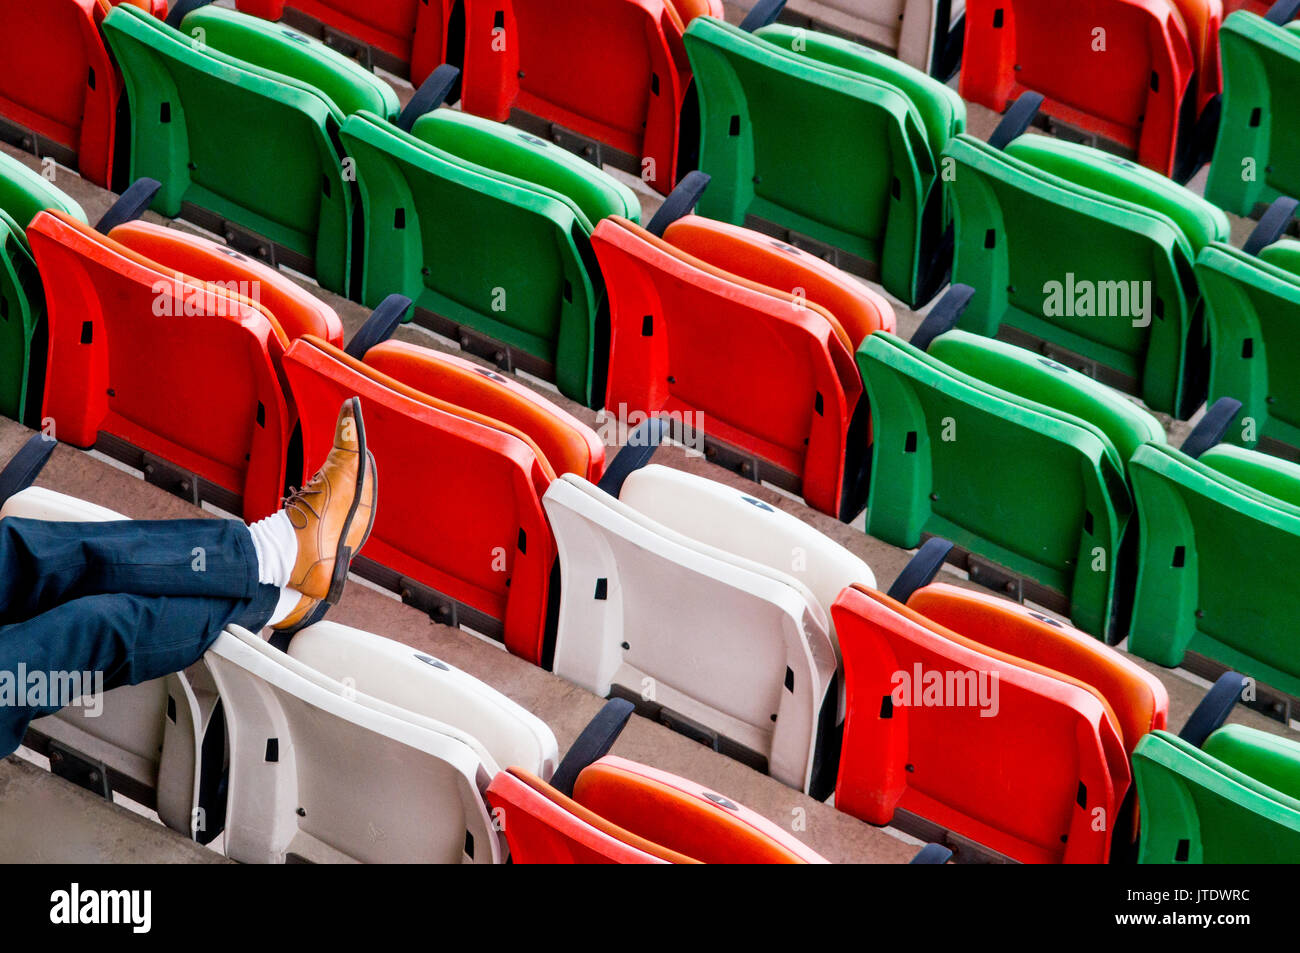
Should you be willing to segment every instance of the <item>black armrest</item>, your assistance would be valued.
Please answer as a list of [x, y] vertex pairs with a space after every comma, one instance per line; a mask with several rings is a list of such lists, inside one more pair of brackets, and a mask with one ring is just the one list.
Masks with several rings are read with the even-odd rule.
[[31, 436], [4, 467], [0, 472], [0, 505], [4, 504], [8, 499], [32, 485], [51, 455], [58, 441], [42, 432]]
[[927, 350], [935, 338], [954, 328], [975, 294], [975, 289], [970, 286], [962, 284], [952, 284], [942, 299], [937, 302], [912, 337], [909, 343], [922, 350]]
[[931, 843], [924, 846], [908, 864], [914, 865], [921, 864], [925, 865], [932, 864], [944, 865], [953, 857], [953, 851], [942, 845], [935, 843]]
[[1265, 14], [1265, 19], [1274, 24], [1280, 26], [1284, 25], [1294, 19], [1300, 9], [1300, 0], [1280, 0], [1274, 3]]
[[1202, 747], [1206, 739], [1225, 722], [1237, 702], [1241, 700], [1248, 679], [1234, 671], [1229, 671], [1221, 675], [1214, 686], [1208, 691], [1188, 720], [1178, 736], [1198, 748]]
[[1008, 144], [1027, 130], [1038, 113], [1044, 100], [1043, 95], [1033, 91], [1026, 91], [1009, 107], [988, 141], [989, 145], [999, 150], [1004, 150]]
[[954, 545], [951, 541], [938, 537], [933, 537], [925, 542], [904, 568], [886, 594], [895, 601], [905, 604], [913, 593], [933, 581]]
[[170, 7], [164, 23], [178, 30], [184, 18], [191, 12], [209, 4], [214, 0], [177, 0]]
[[607, 468], [598, 485], [600, 489], [616, 498], [620, 497], [621, 489], [628, 476], [648, 463], [661, 443], [664, 435], [664, 423], [659, 417], [651, 417], [641, 424], [629, 435], [627, 444], [619, 451]]
[[447, 64], [442, 64], [434, 70], [422, 84], [398, 116], [395, 123], [403, 131], [410, 132], [417, 119], [440, 106], [447, 98], [460, 80], [460, 71], [457, 67]]
[[161, 188], [161, 183], [155, 179], [142, 177], [131, 184], [97, 222], [95, 229], [100, 233], [106, 235], [117, 226], [140, 218], [149, 207], [155, 195]]
[[646, 226], [647, 230], [658, 237], [662, 237], [669, 225], [688, 214], [692, 211], [711, 182], [711, 176], [701, 171], [692, 171], [681, 180], [665, 200]]
[[361, 361], [369, 349], [390, 338], [412, 305], [412, 300], [400, 294], [390, 294], [374, 310], [363, 326], [358, 330], [346, 347], [346, 354]]
[[568, 797], [572, 797], [577, 779], [582, 770], [608, 753], [626, 725], [634, 710], [634, 706], [626, 699], [610, 699], [589, 723], [565, 754], [550, 780], [552, 786]]
[[1242, 403], [1234, 398], [1222, 397], [1209, 408], [1202, 419], [1184, 441], [1180, 449], [1189, 456], [1196, 458], [1221, 441], [1242, 407]]
[[751, 33], [762, 27], [773, 23], [783, 10], [786, 4], [786, 0], [758, 0], [741, 22], [740, 28]]
[[1258, 256], [1261, 251], [1281, 238], [1285, 233], [1300, 203], [1295, 199], [1288, 196], [1279, 196], [1269, 207], [1243, 246], [1243, 251], [1248, 254]]

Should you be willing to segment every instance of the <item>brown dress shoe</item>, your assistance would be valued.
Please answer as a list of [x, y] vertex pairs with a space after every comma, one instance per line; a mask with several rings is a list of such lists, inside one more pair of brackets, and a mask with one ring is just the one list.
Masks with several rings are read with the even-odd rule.
[[303, 595], [293, 610], [281, 621], [271, 626], [273, 630], [280, 631], [292, 629], [296, 631], [322, 601]]
[[322, 600], [332, 605], [341, 597], [351, 559], [364, 543], [373, 524], [377, 487], [377, 475], [373, 455], [367, 451], [359, 398], [353, 397], [344, 403], [339, 415], [332, 449], [321, 468], [303, 488], [294, 492], [285, 500], [284, 509], [296, 532], [298, 554], [288, 585], [310, 600]]

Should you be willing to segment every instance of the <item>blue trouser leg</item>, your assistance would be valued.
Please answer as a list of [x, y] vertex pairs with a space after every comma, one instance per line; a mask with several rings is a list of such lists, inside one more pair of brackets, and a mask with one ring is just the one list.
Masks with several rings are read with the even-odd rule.
[[[256, 555], [246, 528], [236, 521], [204, 520], [69, 523], [0, 519], [0, 624], [0, 659], [0, 757], [16, 749], [31, 719], [51, 712], [72, 699], [43, 697], [30, 689], [34, 679], [52, 688], [60, 676], [72, 673], [101, 673], [105, 690], [149, 680], [180, 670], [197, 661], [225, 627], [233, 623], [257, 632], [266, 624], [276, 606], [280, 589], [258, 583]], [[21, 670], [29, 686], [16, 684]]]

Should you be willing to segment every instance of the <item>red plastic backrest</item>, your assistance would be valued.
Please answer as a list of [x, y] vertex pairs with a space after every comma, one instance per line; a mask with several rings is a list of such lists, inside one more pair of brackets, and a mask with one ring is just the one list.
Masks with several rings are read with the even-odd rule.
[[[1028, 862], [1106, 862], [1112, 830], [1128, 779], [1113, 773], [1128, 770], [1116, 731], [1098, 695], [1077, 684], [976, 650], [949, 632], [880, 593], [853, 586], [844, 591], [831, 609], [846, 668], [847, 711], [836, 795], [838, 808], [876, 824], [889, 824], [897, 809], [906, 809], [1017, 860]], [[935, 693], [935, 679], [948, 690]]]
[[1125, 749], [1130, 755], [1140, 738], [1151, 731], [1166, 728], [1168, 713], [1168, 694], [1160, 680], [1095, 638], [1025, 606], [992, 595], [938, 582], [916, 591], [906, 605], [935, 623], [990, 648], [1031, 661], [1079, 679], [1097, 689], [1109, 702], [1120, 729]]
[[364, 357], [365, 364], [417, 390], [508, 424], [527, 434], [542, 451], [556, 474], [575, 473], [592, 482], [598, 482], [605, 467], [605, 447], [593, 430], [536, 392], [494, 371], [458, 357], [404, 342], [390, 340], [371, 348]]
[[293, 407], [280, 387], [276, 366], [285, 342], [273, 319], [255, 303], [160, 269], [141, 256], [62, 213], [41, 212], [26, 230], [45, 286], [49, 331], [49, 355], [42, 416], [53, 419], [59, 440], [90, 448], [102, 429], [243, 496], [244, 518], [251, 521], [276, 511], [282, 491], [287, 444], [294, 424]]
[[[351, 0], [236, 0], [237, 10], [269, 20], [280, 20], [286, 7], [299, 11], [336, 30], [414, 66], [413, 58], [432, 59], [428, 72], [443, 61], [447, 16], [452, 0], [367, 0], [363, 4]], [[427, 75], [427, 71], [412, 81], [418, 85]]]
[[690, 780], [614, 756], [605, 756], [579, 773], [573, 800], [614, 824], [652, 842], [705, 863], [751, 864], [825, 863], [823, 859], [785, 831], [757, 813]]
[[849, 346], [833, 318], [816, 304], [796, 302], [791, 295], [735, 279], [675, 249], [624, 219], [608, 218], [597, 226], [592, 240], [611, 299], [611, 346], [606, 407], [652, 414], [661, 411], [698, 412], [695, 423], [708, 434], [802, 476], [803, 496], [815, 508], [838, 516], [842, 490], [846, 435], [863, 387]]
[[[1179, 129], [1180, 107], [1196, 66], [1193, 43], [1182, 17], [1167, 0], [968, 0], [967, 38], [959, 87], [962, 97], [1000, 111], [1027, 88], [1045, 95], [1044, 112], [1133, 148], [1142, 164], [1167, 174], [1171, 171]], [[1104, 40], [1105, 50], [1094, 48]]]
[[284, 358], [285, 372], [302, 413], [305, 473], [318, 465], [330, 449], [338, 407], [350, 396], [361, 397], [368, 444], [377, 461], [381, 491], [373, 531], [362, 555], [503, 621], [506, 648], [538, 665], [541, 661], [550, 575], [556, 548], [540, 500], [554, 475], [535, 443], [514, 428], [421, 393], [357, 361], [322, 340], [306, 336], [295, 341]]
[[312, 334], [340, 347], [343, 343], [343, 325], [337, 313], [325, 302], [303, 289], [282, 273], [235, 251], [228, 246], [179, 230], [137, 220], [115, 227], [109, 237], [155, 262], [165, 270], [179, 272], [196, 279], [230, 289], [263, 305], [273, 315], [289, 339]]

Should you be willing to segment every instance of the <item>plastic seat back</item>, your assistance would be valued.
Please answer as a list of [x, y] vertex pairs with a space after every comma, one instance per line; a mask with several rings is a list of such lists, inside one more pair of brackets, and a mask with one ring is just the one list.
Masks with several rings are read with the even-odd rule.
[[292, 392], [302, 408], [304, 454], [308, 462], [323, 459], [331, 445], [336, 409], [346, 398], [359, 395], [365, 415], [368, 445], [380, 462], [385, 497], [409, 502], [407, 507], [378, 507], [373, 532], [360, 556], [388, 570], [386, 585], [400, 591], [420, 585], [450, 598], [467, 610], [441, 616], [446, 621], [461, 621], [502, 640], [512, 653], [541, 664], [554, 545], [540, 498], [555, 475], [536, 443], [515, 428], [433, 396], [369, 367], [315, 338], [297, 339], [285, 356], [285, 370]]
[[[517, 367], [557, 382], [562, 393], [580, 402], [597, 406], [603, 390], [603, 367], [595, 361], [604, 341], [596, 317], [603, 290], [590, 248], [590, 224], [575, 203], [553, 191], [470, 163], [364, 113], [349, 118], [343, 128], [343, 142], [355, 161], [365, 217], [363, 301], [374, 304], [390, 293], [401, 293], [416, 303], [417, 319], [512, 368]], [[504, 233], [514, 237], [507, 247], [499, 239]]]
[[1260, 758], [1287, 760], [1293, 782], [1300, 764], [1300, 748], [1295, 742], [1231, 724], [1210, 735], [1203, 751], [1167, 732], [1154, 732], [1139, 743], [1133, 762], [1142, 820], [1139, 863], [1292, 863], [1300, 850], [1300, 798], [1274, 788], [1212, 752], [1224, 754], [1254, 768]]
[[[673, 246], [673, 227], [663, 240], [625, 220], [611, 219], [598, 225], [593, 241], [610, 293], [611, 343], [606, 406], [632, 412], [676, 414], [708, 438], [761, 462], [750, 466], [750, 477], [770, 480], [804, 496], [814, 508], [838, 517], [852, 518], [861, 507], [858, 467], [846, 465], [846, 447], [863, 386], [852, 360], [852, 341], [834, 316], [818, 301], [817, 287], [808, 287], [803, 299], [777, 289], [807, 287], [800, 284], [787, 285], [775, 274], [770, 287], [728, 272]], [[737, 235], [719, 231], [704, 242], [728, 247], [719, 257], [724, 260], [747, 254], [753, 264], [773, 241], [755, 233]], [[697, 233], [709, 228], [693, 217], [679, 222]]]
[[247, 863], [338, 862], [492, 863], [501, 860], [502, 848], [480, 792], [498, 767], [467, 737], [430, 718], [375, 699], [302, 664], [241, 629], [234, 628], [219, 636], [204, 658], [221, 695], [228, 725], [229, 776], [226, 852], [233, 859]]
[[554, 481], [544, 499], [559, 551], [562, 586], [553, 671], [600, 695], [628, 697], [655, 718], [804, 791], [814, 779], [823, 732], [823, 705], [835, 703], [828, 693], [837, 664], [825, 614], [812, 593], [794, 577], [690, 539], [573, 475]]
[[1173, 3], [1159, 0], [968, 0], [966, 41], [960, 87], [962, 97], [1001, 112], [1024, 91], [1031, 90], [1044, 94], [1043, 113], [1112, 141], [1135, 153], [1141, 164], [1165, 174], [1173, 173], [1186, 96], [1191, 92], [1191, 122], [1195, 120], [1196, 91], [1192, 83], [1197, 64], [1189, 29]]
[[50, 343], [42, 415], [56, 421], [58, 439], [88, 449], [107, 438], [137, 466], [147, 466], [151, 455], [193, 475], [186, 492], [194, 500], [209, 499], [251, 521], [276, 511], [282, 494], [287, 450], [296, 415], [280, 384], [276, 368], [288, 340], [268, 312], [248, 298], [180, 276], [61, 213], [42, 212], [27, 231], [46, 288]]
[[[1300, 610], [1287, 567], [1300, 555], [1300, 482], [1294, 465], [1251, 451], [1224, 446], [1211, 448], [1197, 460], [1165, 446], [1147, 445], [1134, 454], [1130, 469], [1139, 523], [1139, 561], [1129, 647], [1135, 654], [1166, 666], [1181, 665], [1187, 650], [1201, 654], [1290, 694], [1300, 696], [1300, 674], [1294, 630], [1288, 621]], [[1276, 471], [1276, 481], [1291, 485], [1290, 500], [1256, 488], [1229, 474], [1246, 476], [1253, 471]]]
[[[963, 135], [951, 142], [946, 153], [955, 163], [950, 192], [957, 227], [953, 279], [977, 289], [958, 326], [983, 335], [1028, 339], [1057, 359], [1088, 371], [1090, 375], [1142, 397], [1149, 408], [1184, 417], [1199, 407], [1202, 395], [1195, 384], [1205, 359], [1196, 322], [1197, 293], [1191, 263], [1195, 251], [1172, 218], [1074, 183]], [[1122, 167], [1112, 166], [1116, 176], [1124, 176]]]
[[[130, 178], [147, 176], [164, 183], [152, 207], [167, 217], [184, 216], [269, 260], [312, 274], [328, 290], [347, 293], [351, 250], [352, 185], [345, 179], [335, 139], [344, 114], [325, 94], [302, 79], [224, 53], [215, 46], [195, 45], [190, 36], [128, 8], [118, 8], [104, 20], [104, 31], [122, 69], [130, 103], [131, 125]], [[228, 45], [316, 79], [329, 74], [362, 96], [368, 81], [351, 72], [361, 67], [305, 37], [265, 34], [285, 29], [224, 9], [206, 8], [191, 13], [182, 24], [183, 29], [200, 29], [226, 39]], [[247, 44], [233, 43], [225, 33], [232, 33]]]
[[844, 652], [849, 705], [836, 790], [836, 807], [876, 824], [889, 824], [897, 810], [905, 810], [1022, 862], [1104, 862], [1109, 852], [1111, 824], [1129, 781], [1126, 760], [1105, 705], [1093, 691], [1044, 670], [1033, 670], [979, 649], [884, 595], [855, 587], [845, 590], [833, 609]]
[[[1132, 508], [1120, 456], [1102, 429], [1078, 417], [986, 384], [889, 335], [874, 334], [856, 352], [873, 412], [872, 475], [866, 525], [867, 533], [908, 549], [918, 546], [925, 534], [937, 535], [1042, 587], [1033, 598], [1068, 614], [1076, 626], [1097, 636], [1109, 632], [1120, 543]], [[1016, 462], [1008, 467], [988, 467], [990, 458]]]
[[700, 169], [712, 176], [712, 185], [699, 204], [700, 215], [739, 225], [753, 219], [838, 255], [840, 266], [879, 279], [887, 290], [912, 306], [925, 301], [932, 294], [935, 246], [945, 225], [936, 174], [937, 145], [928, 142], [920, 112], [900, 88], [795, 52], [709, 17], [696, 19], [687, 31], [686, 44], [695, 73], [702, 115]]

